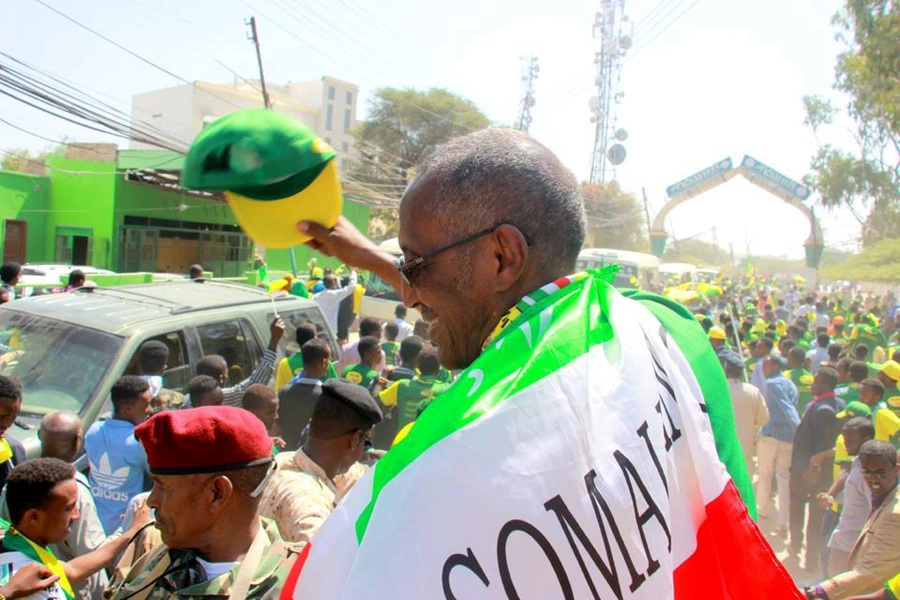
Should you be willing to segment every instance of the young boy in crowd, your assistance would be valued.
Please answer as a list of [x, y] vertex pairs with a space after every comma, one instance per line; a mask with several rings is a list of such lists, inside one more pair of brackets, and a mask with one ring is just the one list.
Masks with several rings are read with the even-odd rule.
[[126, 375], [119, 379], [113, 386], [110, 394], [113, 407], [112, 418], [94, 423], [84, 437], [84, 445], [90, 465], [89, 482], [97, 506], [98, 514], [107, 535], [112, 534], [119, 526], [130, 499], [144, 490], [144, 477], [148, 470], [146, 453], [133, 434], [135, 427], [145, 421], [151, 414], [151, 394], [148, 382], [138, 376]]
[[7, 432], [14, 424], [20, 412], [22, 403], [22, 388], [18, 381], [8, 377], [0, 375], [0, 490], [2, 490], [10, 471], [17, 465], [25, 462], [25, 450], [21, 443], [7, 436]]
[[71, 464], [56, 458], [38, 458], [18, 466], [12, 470], [8, 479], [8, 492], [6, 500], [12, 527], [5, 533], [0, 544], [0, 586], [6, 587], [22, 569], [34, 569], [27, 565], [62, 566], [55, 581], [49, 577], [44, 580], [52, 587], [43, 591], [40, 596], [18, 595], [15, 589], [9, 597], [70, 598], [74, 596], [73, 587], [111, 563], [117, 555], [123, 551], [131, 539], [150, 519], [149, 509], [143, 506], [129, 528], [121, 536], [113, 538], [95, 550], [61, 564], [49, 549], [49, 545], [62, 543], [78, 516], [78, 484], [75, 478], [75, 468]]
[[400, 342], [396, 341], [399, 334], [399, 328], [396, 323], [390, 322], [385, 324], [383, 331], [383, 340], [381, 346], [385, 356], [385, 364], [390, 367], [396, 365], [396, 360], [397, 354], [400, 348]]
[[223, 404], [224, 400], [224, 392], [217, 382], [213, 377], [206, 375], [198, 375], [190, 380], [188, 387], [193, 407], [210, 406], [218, 406]]

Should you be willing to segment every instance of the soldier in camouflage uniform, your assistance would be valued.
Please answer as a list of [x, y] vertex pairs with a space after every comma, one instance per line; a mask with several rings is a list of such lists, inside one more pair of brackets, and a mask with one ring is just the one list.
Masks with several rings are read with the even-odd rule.
[[[122, 582], [113, 581], [105, 597], [123, 600], [144, 598], [151, 600], [168, 598], [195, 599], [215, 597], [230, 598], [235, 584], [238, 567], [212, 579], [208, 578], [195, 550], [170, 549], [161, 545], [147, 554], [138, 561], [126, 578]], [[292, 543], [282, 541], [274, 522], [262, 518], [259, 533], [265, 537], [262, 556], [252, 576], [246, 598], [252, 600], [277, 599], [294, 558], [300, 549]], [[167, 565], [160, 576], [154, 573], [162, 564]]]
[[156, 511], [156, 521], [163, 543], [137, 561], [124, 578], [113, 582], [104, 596], [109, 599], [122, 600], [225, 598], [277, 599], [299, 547], [283, 541], [273, 523], [258, 516], [259, 498], [272, 472], [271, 441], [262, 423], [247, 410], [226, 406], [210, 406], [159, 413], [134, 430], [135, 435], [145, 448], [154, 485], [147, 504]]

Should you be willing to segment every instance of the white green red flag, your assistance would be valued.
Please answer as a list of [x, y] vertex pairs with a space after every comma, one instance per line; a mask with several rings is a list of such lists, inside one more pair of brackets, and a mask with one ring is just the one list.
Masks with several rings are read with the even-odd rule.
[[[645, 301], [624, 297], [610, 286], [614, 269], [557, 281], [522, 300], [521, 313], [443, 395], [433, 401], [407, 436], [356, 486], [297, 559], [281, 598], [307, 600], [386, 598], [681, 599], [802, 598], [754, 523], [719, 455], [740, 456], [732, 418], [716, 441], [710, 421], [712, 401], [703, 394], [722, 388], [727, 396], [714, 400], [718, 411], [729, 403], [722, 373], [706, 367], [718, 364], [696, 321], [661, 304], [648, 308]], [[717, 377], [722, 386], [699, 384], [695, 364], [705, 377]], [[704, 345], [682, 353], [681, 346], [697, 340]]]

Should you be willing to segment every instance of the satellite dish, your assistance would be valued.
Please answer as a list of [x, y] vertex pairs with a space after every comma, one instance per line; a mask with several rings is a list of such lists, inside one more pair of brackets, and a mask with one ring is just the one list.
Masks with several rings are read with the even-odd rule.
[[623, 163], [627, 155], [625, 147], [621, 144], [615, 144], [610, 147], [607, 153], [607, 157], [612, 164], [617, 166]]
[[614, 136], [617, 141], [623, 142], [628, 139], [628, 133], [625, 129], [621, 128], [615, 132]]
[[595, 96], [589, 98], [588, 105], [591, 111], [597, 111], [600, 107], [600, 99]]
[[624, 50], [629, 50], [632, 46], [632, 40], [630, 36], [626, 35], [620, 38], [620, 47]]

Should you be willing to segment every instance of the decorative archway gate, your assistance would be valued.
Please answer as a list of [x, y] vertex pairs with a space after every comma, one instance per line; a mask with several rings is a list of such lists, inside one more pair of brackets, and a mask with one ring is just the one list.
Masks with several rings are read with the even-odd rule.
[[749, 181], [781, 199], [804, 214], [810, 223], [810, 235], [804, 243], [807, 266], [814, 269], [818, 267], [824, 247], [824, 240], [821, 228], [811, 208], [804, 203], [812, 195], [809, 188], [791, 179], [752, 157], [745, 155], [739, 166], [735, 168], [730, 157], [716, 163], [666, 188], [669, 200], [655, 217], [649, 233], [652, 252], [658, 257], [663, 257], [668, 237], [665, 227], [665, 219], [672, 210], [686, 201], [726, 182], [740, 174]]

